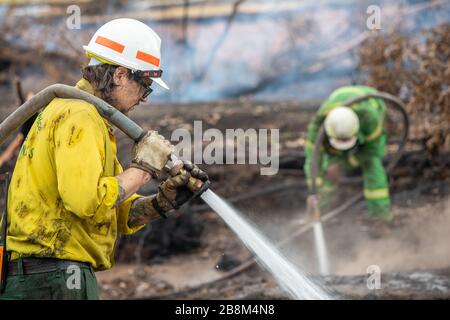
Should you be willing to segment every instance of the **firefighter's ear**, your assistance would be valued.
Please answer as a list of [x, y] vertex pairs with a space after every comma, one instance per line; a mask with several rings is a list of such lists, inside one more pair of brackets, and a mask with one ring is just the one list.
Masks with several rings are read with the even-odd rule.
[[128, 80], [128, 76], [129, 72], [128, 69], [121, 66], [118, 66], [114, 72], [113, 77], [114, 84], [117, 86], [121, 86], [125, 85]]

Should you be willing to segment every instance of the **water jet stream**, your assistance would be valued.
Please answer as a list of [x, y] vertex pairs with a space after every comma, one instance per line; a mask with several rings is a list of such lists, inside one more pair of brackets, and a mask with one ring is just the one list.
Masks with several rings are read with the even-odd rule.
[[200, 196], [228, 225], [239, 237], [250, 251], [251, 250], [258, 258], [260, 263], [269, 271], [273, 274], [276, 280], [282, 288], [294, 299], [321, 300], [333, 299], [329, 294], [312, 281], [286, 258], [274, 245], [249, 222], [226, 202], [211, 190], [209, 189]]
[[320, 274], [323, 275], [329, 275], [329, 263], [328, 259], [326, 243], [325, 241], [322, 223], [321, 221], [315, 221], [313, 226], [314, 232], [315, 243], [316, 253], [318, 258]]

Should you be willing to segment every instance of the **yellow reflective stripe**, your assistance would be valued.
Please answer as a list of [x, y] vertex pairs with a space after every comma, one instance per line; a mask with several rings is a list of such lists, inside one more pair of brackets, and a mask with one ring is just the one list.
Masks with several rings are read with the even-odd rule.
[[89, 52], [86, 52], [86, 56], [89, 58], [94, 58], [99, 61], [106, 64], [114, 65], [114, 63], [107, 60], [96, 55]]
[[[317, 177], [316, 180], [316, 185], [317, 187], [321, 187], [323, 183], [323, 179], [321, 177]], [[310, 178], [307, 179], [307, 183], [310, 187], [312, 183], [312, 179]]]
[[322, 192], [330, 192], [335, 190], [336, 189], [336, 185], [322, 185], [324, 186], [320, 186], [322, 187], [320, 188]]
[[342, 105], [342, 102], [338, 101], [339, 102], [335, 102], [326, 107], [325, 109], [320, 112], [320, 115], [327, 116], [329, 112], [335, 108]]
[[357, 158], [353, 155], [349, 155], [348, 160], [350, 164], [352, 167], [356, 167], [360, 165], [360, 164]]
[[308, 140], [306, 140], [305, 147], [306, 148], [314, 148], [314, 143]]
[[318, 186], [322, 186], [323, 184], [323, 179], [321, 177], [317, 177], [316, 180], [316, 185]]
[[382, 188], [378, 189], [364, 189], [364, 194], [365, 198], [371, 200], [380, 199], [384, 199], [389, 197], [389, 193], [388, 188]]
[[[385, 112], [382, 112], [380, 119], [377, 126], [374, 131], [370, 134], [365, 136], [365, 141], [369, 142], [374, 140], [380, 136], [383, 130], [385, 114]], [[373, 99], [370, 99], [370, 100], [372, 104]]]
[[[347, 88], [346, 89], [347, 92], [351, 92], [359, 96], [365, 95], [366, 93], [359, 88], [351, 87]], [[353, 109], [361, 102], [356, 102], [358, 103], [354, 103], [348, 106], [349, 108]], [[351, 97], [348, 99], [353, 98], [355, 97]], [[343, 103], [342, 101], [341, 104]]]

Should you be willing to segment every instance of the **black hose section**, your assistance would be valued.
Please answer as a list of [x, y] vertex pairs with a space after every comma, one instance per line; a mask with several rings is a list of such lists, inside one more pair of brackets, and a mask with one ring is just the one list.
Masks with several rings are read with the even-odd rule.
[[321, 125], [317, 136], [315, 141], [314, 146], [311, 162], [311, 195], [316, 195], [317, 193], [317, 186], [316, 179], [318, 175], [320, 159], [320, 149], [322, 146], [325, 135], [325, 130], [323, 125]]
[[19, 103], [22, 104], [25, 102], [25, 96], [22, 89], [21, 81], [17, 79], [16, 79], [14, 83], [15, 83], [16, 89], [16, 93], [19, 100]]
[[117, 127], [135, 141], [139, 141], [145, 134], [145, 131], [133, 121], [103, 100], [87, 92], [71, 86], [60, 84], [55, 84], [46, 88], [39, 92], [23, 104], [18, 108], [0, 124], [0, 145], [4, 142], [12, 132], [17, 129], [32, 116], [42, 108], [46, 106], [56, 97], [67, 99], [76, 99], [83, 100], [95, 106], [100, 115], [105, 118], [111, 123]]
[[409, 119], [404, 103], [398, 98], [390, 94], [383, 92], [378, 92], [376, 93], [371, 93], [362, 95], [348, 100], [343, 103], [344, 106], [349, 106], [367, 99], [374, 98], [381, 98], [384, 100], [392, 102], [392, 106], [401, 113], [403, 120], [403, 130], [400, 143], [397, 152], [394, 157], [390, 162], [387, 167], [387, 172], [390, 173], [395, 167], [403, 154], [404, 148], [408, 139], [409, 131]]
[[[403, 121], [403, 130], [397, 152], [387, 166], [387, 172], [390, 174], [397, 164], [401, 157], [408, 139], [409, 129], [409, 118], [404, 105], [400, 99], [390, 94], [383, 92], [378, 92], [376, 93], [372, 93], [366, 94], [352, 98], [344, 102], [342, 105], [348, 107], [353, 104], [372, 98], [380, 98], [384, 100], [392, 102], [392, 106], [402, 115]], [[311, 194], [316, 196], [317, 192], [316, 178], [318, 174], [320, 147], [322, 146], [325, 135], [324, 125], [319, 128], [319, 132], [314, 145], [311, 168]]]

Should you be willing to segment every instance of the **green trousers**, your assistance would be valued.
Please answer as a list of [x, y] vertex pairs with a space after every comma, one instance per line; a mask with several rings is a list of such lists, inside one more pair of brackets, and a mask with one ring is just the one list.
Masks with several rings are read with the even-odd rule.
[[366, 157], [358, 155], [351, 157], [342, 157], [330, 155], [324, 152], [321, 156], [321, 168], [320, 166], [321, 176], [318, 191], [321, 198], [320, 204], [321, 208], [327, 208], [331, 200], [333, 195], [337, 188], [336, 181], [326, 179], [324, 176], [329, 166], [336, 164], [345, 172], [350, 172], [356, 168], [361, 167], [363, 171], [364, 189], [364, 194], [369, 217], [381, 219], [386, 222], [391, 222], [393, 218], [390, 208], [390, 201], [387, 177], [382, 163], [382, 159], [377, 157]]
[[94, 300], [99, 300], [99, 293], [95, 275], [91, 268], [82, 266], [71, 269], [61, 269], [54, 271], [31, 274], [20, 274], [8, 276], [5, 291], [0, 296], [0, 300]]

